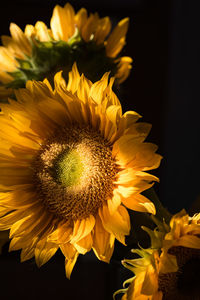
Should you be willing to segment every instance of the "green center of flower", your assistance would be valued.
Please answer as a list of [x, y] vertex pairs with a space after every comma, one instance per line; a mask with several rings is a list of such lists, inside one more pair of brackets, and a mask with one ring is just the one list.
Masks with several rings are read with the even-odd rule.
[[56, 178], [59, 183], [62, 184], [67, 187], [71, 187], [79, 184], [84, 170], [84, 166], [79, 154], [78, 154], [77, 150], [73, 150], [68, 152], [61, 155], [61, 156], [55, 164], [56, 174]]
[[102, 137], [100, 133], [88, 127], [81, 128], [77, 126], [66, 128], [62, 128], [44, 144], [33, 162], [35, 188], [39, 197], [49, 212], [54, 214], [57, 218], [74, 221], [74, 220], [86, 218], [91, 215], [96, 215], [99, 209], [105, 201], [112, 198], [117, 174], [119, 170], [112, 155], [112, 150], [107, 140]]

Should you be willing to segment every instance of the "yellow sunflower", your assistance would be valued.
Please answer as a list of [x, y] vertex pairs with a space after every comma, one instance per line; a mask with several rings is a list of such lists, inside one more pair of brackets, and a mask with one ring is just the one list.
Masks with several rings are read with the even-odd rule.
[[15, 24], [11, 23], [10, 28], [11, 37], [7, 36], [2, 36], [2, 47], [0, 47], [0, 97], [5, 99], [7, 96], [12, 95], [14, 89], [25, 87], [26, 80], [42, 80], [47, 77], [52, 83], [54, 75], [58, 71], [63, 70], [65, 79], [68, 79], [68, 73], [71, 69], [74, 62], [76, 62], [80, 71], [86, 75], [93, 82], [99, 80], [105, 72], [111, 71], [111, 75], [116, 77], [118, 85], [127, 78], [130, 72], [132, 59], [129, 57], [120, 57], [119, 54], [125, 44], [126, 35], [128, 27], [129, 19], [126, 18], [120, 21], [110, 34], [111, 22], [109, 17], [101, 18], [97, 13], [88, 15], [86, 9], [82, 8], [76, 13], [71, 5], [68, 3], [63, 7], [56, 5], [54, 9], [50, 24], [50, 29], [42, 22], [37, 22], [35, 26], [27, 25], [24, 32]]
[[39, 267], [49, 260], [60, 247], [66, 259], [66, 274], [68, 278], [79, 254], [84, 254], [92, 249], [100, 260], [109, 262], [113, 250], [115, 237], [125, 245], [125, 235], [129, 235], [130, 225], [129, 215], [126, 207], [137, 211], [155, 213], [154, 205], [140, 193], [153, 185], [153, 181], [157, 181], [156, 177], [143, 171], [159, 167], [161, 156], [155, 153], [157, 146], [144, 141], [151, 127], [148, 123], [136, 122], [140, 117], [135, 111], [128, 111], [123, 114], [119, 100], [112, 91], [113, 77], [108, 84], [109, 73], [105, 74], [99, 82], [93, 83], [79, 74], [75, 64], [69, 75], [69, 80], [67, 86], [60, 72], [55, 75], [54, 90], [46, 79], [42, 82], [28, 81], [25, 89], [19, 89], [15, 91], [17, 101], [9, 99], [9, 104], [2, 104], [0, 136], [1, 141], [0, 154], [0, 217], [0, 230], [10, 229], [10, 250], [22, 249], [20, 260], [24, 261], [34, 256]]
[[142, 300], [176, 300], [199, 299], [200, 291], [199, 283], [200, 267], [200, 214], [195, 214], [192, 218], [183, 210], [172, 217], [169, 226], [164, 223], [159, 225], [154, 231], [144, 228], [150, 235], [151, 239], [151, 249], [134, 250], [131, 252], [139, 254], [140, 258], [132, 259], [125, 259], [122, 264], [136, 275], [124, 283], [124, 288], [129, 282], [129, 286], [115, 293], [116, 294], [121, 292], [124, 293], [123, 300], [131, 300], [135, 299]]

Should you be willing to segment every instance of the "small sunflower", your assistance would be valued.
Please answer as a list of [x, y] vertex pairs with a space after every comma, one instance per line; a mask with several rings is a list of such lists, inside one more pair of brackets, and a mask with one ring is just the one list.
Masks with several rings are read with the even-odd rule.
[[132, 59], [129, 57], [120, 57], [119, 54], [125, 44], [125, 40], [128, 27], [129, 19], [126, 18], [120, 21], [110, 34], [111, 22], [109, 17], [101, 18], [97, 13], [88, 15], [86, 9], [82, 8], [76, 13], [71, 5], [68, 3], [63, 7], [56, 5], [54, 9], [50, 24], [50, 29], [42, 22], [38, 21], [35, 26], [27, 25], [24, 32], [15, 24], [11, 23], [10, 28], [11, 37], [7, 36], [2, 36], [2, 47], [0, 47], [0, 80], [1, 84], [0, 89], [0, 98], [5, 98], [13, 93], [13, 89], [24, 88], [27, 80], [42, 80], [46, 78], [52, 82], [56, 72], [63, 70], [64, 78], [68, 79], [68, 73], [71, 69], [74, 62], [76, 62], [80, 71], [88, 78], [94, 82], [100, 79], [105, 72], [111, 71], [111, 76], [115, 76], [118, 85], [127, 78], [130, 72]]
[[129, 111], [122, 115], [120, 102], [112, 90], [113, 77], [108, 84], [109, 73], [105, 74], [100, 81], [93, 84], [83, 76], [79, 75], [75, 64], [69, 75], [69, 80], [67, 85], [60, 72], [55, 75], [54, 90], [46, 79], [42, 82], [28, 81], [25, 89], [19, 89], [15, 91], [17, 101], [9, 99], [9, 104], [2, 104], [0, 136], [1, 140], [0, 155], [0, 189], [0, 230], [10, 229], [10, 250], [17, 250], [22, 248], [21, 257], [22, 262], [34, 256], [39, 267], [49, 260], [60, 247], [66, 259], [66, 273], [68, 278], [79, 254], [84, 254], [92, 249], [100, 260], [109, 262], [113, 251], [115, 238], [125, 245], [125, 235], [129, 235], [130, 225], [129, 215], [126, 207], [137, 211], [155, 213], [154, 204], [140, 193], [153, 185], [153, 181], [157, 181], [156, 177], [143, 171], [159, 167], [161, 156], [155, 153], [158, 147], [153, 144], [144, 142], [151, 128], [150, 124], [137, 122], [140, 117], [135, 111]]
[[149, 234], [151, 238], [151, 248], [145, 249], [132, 250], [132, 252], [138, 254], [141, 258], [131, 259], [125, 259], [122, 264], [136, 275], [129, 279], [124, 283], [124, 287], [130, 282], [129, 286], [115, 293], [116, 294], [121, 292], [124, 293], [123, 300], [131, 300], [135, 299], [142, 300], [179, 300], [200, 299], [200, 290], [199, 286], [200, 264], [200, 214], [195, 214], [192, 218], [183, 210], [172, 217], [169, 226], [165, 223], [161, 224], [153, 231], [147, 228], [144, 228]]

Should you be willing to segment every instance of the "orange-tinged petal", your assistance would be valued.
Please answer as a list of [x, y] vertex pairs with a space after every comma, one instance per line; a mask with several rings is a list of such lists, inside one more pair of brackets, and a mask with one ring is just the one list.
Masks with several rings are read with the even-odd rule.
[[53, 36], [55, 40], [63, 40], [67, 42], [72, 35], [74, 34], [75, 30], [74, 16], [75, 16], [74, 10], [71, 5], [68, 2], [63, 9], [60, 5], [56, 5], [53, 11], [53, 14], [51, 19], [50, 24], [52, 31]]
[[35, 252], [35, 248], [33, 247], [25, 247], [27, 248], [23, 248], [20, 255], [20, 261], [23, 262], [32, 258], [33, 257], [34, 257]]
[[16, 24], [12, 23], [10, 25], [10, 30], [12, 37], [18, 46], [21, 48], [23, 53], [27, 55], [30, 55], [31, 53], [31, 45], [28, 39], [21, 29], [16, 25]]
[[153, 214], [157, 213], [156, 212], [154, 204], [148, 199], [144, 196], [140, 194], [135, 194], [128, 198], [124, 198], [122, 199], [122, 203], [128, 208], [136, 211], [143, 212], [147, 212]]
[[158, 275], [153, 266], [151, 265], [149, 265], [146, 270], [144, 280], [142, 286], [141, 293], [147, 295], [151, 295], [155, 293], [158, 289]]
[[77, 90], [79, 85], [80, 79], [80, 75], [78, 71], [76, 63], [74, 63], [72, 67], [72, 71], [70, 71], [68, 75], [68, 79], [67, 90], [73, 93], [71, 94], [74, 94]]
[[105, 73], [101, 79], [102, 80], [100, 80], [93, 84], [90, 90], [90, 95], [89, 95], [97, 104], [101, 104], [101, 103], [103, 99], [103, 95], [108, 83], [109, 73]]
[[87, 21], [87, 10], [84, 8], [82, 8], [76, 13], [75, 18], [75, 23], [80, 32], [82, 32], [82, 28]]
[[92, 230], [95, 224], [95, 220], [94, 216], [90, 215], [88, 218], [80, 220], [75, 221], [74, 224], [73, 234], [70, 242], [72, 243], [76, 243], [82, 239], [89, 234]]
[[59, 246], [53, 243], [49, 242], [48, 242], [44, 239], [38, 242], [35, 249], [35, 258], [37, 266], [40, 267], [44, 264], [55, 254], [59, 247]]
[[116, 209], [117, 210], [121, 203], [121, 198], [117, 190], [114, 190], [113, 195], [113, 197], [111, 199], [107, 200], [107, 203], [109, 211], [111, 215], [115, 213]]
[[71, 276], [71, 273], [77, 260], [79, 254], [77, 251], [75, 255], [73, 255], [75, 256], [69, 259], [65, 259], [65, 266], [66, 276], [69, 280]]
[[83, 38], [85, 42], [89, 42], [93, 37], [94, 33], [95, 33], [99, 18], [98, 14], [96, 13], [94, 14], [90, 14], [90, 15], [86, 22], [83, 26], [81, 31], [82, 37]]
[[14, 58], [12, 54], [9, 50], [4, 47], [0, 46], [0, 66], [2, 71], [10, 72], [14, 72], [18, 66], [18, 63]]
[[38, 21], [35, 25], [36, 34], [36, 38], [40, 41], [42, 42], [46, 42], [50, 40], [50, 37], [49, 30], [45, 24], [46, 23], [44, 23], [40, 21]]
[[97, 257], [101, 260], [106, 261], [104, 262], [109, 262], [113, 252], [114, 248], [114, 243], [115, 237], [113, 234], [109, 233], [105, 230], [99, 217], [97, 216], [96, 218], [96, 222], [93, 235], [93, 250]]
[[111, 22], [109, 18], [110, 17], [104, 17], [106, 18], [99, 19], [99, 20], [96, 30], [95, 29], [94, 40], [96, 41], [97, 45], [100, 44], [102, 44], [109, 33], [111, 29]]
[[61, 245], [60, 248], [66, 259], [65, 260], [65, 269], [67, 278], [70, 279], [71, 273], [77, 260], [79, 254], [73, 245], [66, 243]]
[[73, 244], [76, 249], [80, 254], [84, 254], [90, 251], [92, 247], [93, 243], [93, 239], [91, 233], [89, 234], [82, 239], [78, 241], [79, 242]]
[[192, 235], [185, 235], [181, 237], [176, 241], [174, 241], [173, 245], [186, 247], [196, 249], [200, 249], [200, 238], [196, 236]]
[[118, 24], [114, 29], [107, 40], [106, 49], [107, 56], [112, 57], [116, 57], [117, 55], [125, 45], [125, 39], [128, 28], [129, 20], [129, 18], [124, 18], [126, 19], [121, 20]]
[[131, 57], [124, 56], [119, 59], [118, 68], [117, 74], [114, 76], [118, 79], [118, 83], [120, 84], [126, 80], [130, 73], [132, 68], [132, 64], [131, 66], [132, 61], [133, 61]]
[[127, 211], [125, 207], [121, 206], [119, 206], [117, 211], [113, 214], [111, 215], [108, 209], [107, 205], [103, 205], [103, 207], [99, 210], [99, 214], [104, 228], [110, 233], [114, 235], [121, 243], [125, 244], [125, 235], [128, 235], [130, 230], [130, 219]]

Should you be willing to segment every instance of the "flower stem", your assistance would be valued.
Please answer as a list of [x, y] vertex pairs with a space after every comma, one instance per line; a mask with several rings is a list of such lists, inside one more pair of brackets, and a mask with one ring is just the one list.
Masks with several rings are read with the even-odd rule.
[[143, 192], [144, 195], [153, 202], [156, 208], [156, 213], [155, 217], [157, 217], [161, 222], [164, 219], [167, 224], [168, 224], [172, 216], [170, 212], [163, 206], [158, 197], [154, 189], [155, 188], [151, 188]]

